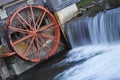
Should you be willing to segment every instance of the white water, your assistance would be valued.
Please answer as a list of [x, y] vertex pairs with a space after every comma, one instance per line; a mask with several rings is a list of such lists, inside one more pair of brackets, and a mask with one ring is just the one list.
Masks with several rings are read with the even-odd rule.
[[[118, 8], [106, 12], [97, 14], [95, 17], [87, 17], [81, 20], [77, 19], [77, 20], [72, 22], [69, 24], [68, 25], [68, 31], [67, 33], [71, 44], [73, 48], [71, 51], [69, 51], [67, 56], [66, 59], [57, 64], [62, 65], [67, 64], [73, 62], [77, 62], [76, 64], [67, 69], [63, 72], [57, 75], [54, 79], [57, 80], [120, 80], [120, 63], [119, 65], [120, 59], [120, 8]], [[78, 23], [75, 23], [76, 22]]]
[[[92, 56], [94, 57], [92, 57], [81, 64], [82, 63], [78, 63], [67, 70], [66, 70], [55, 77], [55, 80], [120, 80], [120, 63], [119, 65], [120, 59], [120, 45], [116, 45], [112, 46], [101, 47], [99, 46], [100, 47], [90, 46], [86, 46], [86, 50], [84, 47], [84, 49], [80, 47], [81, 48], [74, 49], [68, 54], [68, 58], [66, 60], [62, 61], [66, 63], [70, 62], [79, 61], [84, 58], [88, 58], [88, 57]], [[94, 56], [95, 54], [97, 56]], [[82, 50], [83, 52], [81, 52]], [[84, 52], [84, 54], [82, 53]], [[99, 52], [99, 56], [98, 54]]]

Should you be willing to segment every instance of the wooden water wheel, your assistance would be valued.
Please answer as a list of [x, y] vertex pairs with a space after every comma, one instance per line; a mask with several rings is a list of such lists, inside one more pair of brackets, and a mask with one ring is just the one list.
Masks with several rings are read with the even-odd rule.
[[46, 59], [55, 53], [56, 49], [57, 50], [60, 39], [60, 32], [56, 19], [54, 17], [48, 10], [41, 6], [34, 6], [30, 5], [28, 6], [24, 6], [18, 9], [14, 12], [10, 18], [10, 22], [8, 27], [8, 31], [9, 35], [8, 36], [10, 44], [14, 50], [17, 54], [18, 55], [22, 58], [26, 60], [29, 60], [33, 62], [37, 62], [41, 60], [42, 59]]

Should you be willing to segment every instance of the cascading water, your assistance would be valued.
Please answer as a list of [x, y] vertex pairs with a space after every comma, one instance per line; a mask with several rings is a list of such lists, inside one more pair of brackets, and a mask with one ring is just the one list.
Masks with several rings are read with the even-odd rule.
[[120, 13], [120, 8], [116, 8], [118, 9], [114, 9], [103, 13], [103, 12], [97, 14], [96, 16], [92, 17], [86, 17], [83, 19], [82, 20], [80, 19], [75, 20], [68, 23], [67, 22], [66, 28], [67, 34], [70, 41], [71, 45], [73, 48], [81, 46], [88, 44], [93, 44], [91, 45], [100, 44], [107, 44], [116, 43], [120, 41], [120, 17], [119, 19]]
[[82, 19], [78, 19], [80, 18], [71, 21], [66, 24], [66, 29], [68, 37], [70, 41], [71, 45], [73, 49], [70, 51], [69, 51], [67, 56], [64, 60], [57, 64], [57, 66], [60, 65], [64, 65], [68, 64], [72, 62], [75, 64], [71, 66], [71, 67], [59, 74], [53, 79], [56, 80], [120, 80], [120, 63], [119, 65], [120, 57], [120, 8], [116, 8], [105, 12], [101, 12], [96, 15], [97, 16], [91, 17], [86, 17]]

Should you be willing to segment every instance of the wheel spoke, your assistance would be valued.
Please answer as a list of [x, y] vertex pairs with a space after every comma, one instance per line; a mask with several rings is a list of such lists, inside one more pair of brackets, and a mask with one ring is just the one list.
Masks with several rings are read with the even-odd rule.
[[38, 43], [41, 47], [42, 49], [43, 45], [38, 38]]
[[[46, 50], [50, 50], [50, 49], [49, 45], [47, 45], [45, 40], [39, 36], [40, 40], [42, 41], [43, 45], [45, 44], [45, 45]], [[43, 47], [44, 47], [44, 46], [43, 46]]]
[[17, 14], [28, 26], [33, 30], [34, 30], [30, 24], [18, 13]]
[[37, 29], [38, 30], [42, 23], [46, 13], [46, 12], [45, 10], [40, 20], [40, 24], [39, 22]]
[[40, 50], [38, 38], [36, 37], [35, 39], [38, 50], [37, 55], [38, 53], [38, 57], [40, 60]]
[[47, 25], [40, 28], [39, 31], [41, 31], [45, 30], [54, 25], [54, 23], [51, 23]]
[[[44, 50], [47, 54], [48, 52], [47, 48], [42, 45], [45, 45], [40, 42], [41, 40], [42, 39], [38, 38], [39, 44]], [[48, 54], [45, 55], [48, 57]]]
[[14, 32], [18, 32], [28, 34], [30, 32], [26, 30], [13, 27], [9, 27], [11, 31], [12, 29]]
[[31, 4], [30, 7], [32, 18], [34, 26], [34, 29], [36, 29], [35, 26], [35, 20], [33, 10]]
[[[32, 46], [34, 54], [33, 52], [34, 56], [35, 60], [37, 57], [37, 49], [34, 42], [33, 43], [33, 46]], [[35, 39], [34, 38], [34, 40], [35, 40]]]
[[26, 53], [23, 55], [27, 55], [29, 50], [30, 50], [30, 48], [32, 45], [34, 41], [35, 37], [34, 35], [29, 45], [25, 51], [24, 53]]
[[29, 35], [22, 38], [14, 42], [13, 41], [13, 45], [15, 45], [29, 38], [33, 36], [33, 34], [31, 35]]
[[[39, 41], [39, 45], [47, 52], [48, 52], [48, 50], [44, 45], [45, 43], [42, 38], [38, 37]], [[40, 43], [40, 41], [41, 41], [41, 42]]]
[[52, 38], [56, 38], [58, 37], [48, 34], [41, 33], [40, 36], [44, 37], [45, 38], [54, 39]]
[[15, 18], [20, 22], [18, 23], [22, 24], [25, 29], [28, 30], [28, 29], [21, 20], [17, 17]]
[[38, 17], [35, 24], [35, 28], [38, 24], [39, 25], [38, 23], [42, 15], [42, 12], [41, 12]]
[[52, 26], [45, 30], [44, 32], [48, 32], [47, 33], [52, 31], [53, 33], [56, 27], [56, 29], [59, 29], [59, 25], [55, 26]]
[[[54, 27], [55, 23], [54, 22], [52, 26], [52, 24], [53, 23], [49, 24], [50, 26], [51, 24], [50, 28], [49, 26], [47, 27], [47, 24], [46, 27], [48, 28], [42, 30], [38, 30], [40, 31], [44, 31], [44, 33], [46, 29], [48, 33], [49, 30], [50, 31], [55, 31], [52, 29], [59, 28], [59, 25], [55, 26]], [[45, 26], [44, 25], [44, 27], [45, 27]]]
[[28, 8], [27, 11], [28, 22], [31, 26], [31, 22], [30, 24], [31, 21], [30, 20], [30, 12]]
[[47, 34], [42, 34], [39, 36], [50, 39], [58, 43], [55, 38], [57, 37], [55, 36], [54, 36]]
[[51, 30], [52, 29], [59, 28], [59, 25], [56, 26], [48, 28]]
[[25, 47], [24, 46], [24, 50], [22, 54], [23, 56], [25, 52], [29, 44], [30, 44], [31, 38], [29, 38], [29, 41], [28, 39]]
[[58, 37], [47, 34], [42, 34], [39, 36], [50, 39], [63, 46], [64, 46], [62, 43], [57, 41], [56, 38]]

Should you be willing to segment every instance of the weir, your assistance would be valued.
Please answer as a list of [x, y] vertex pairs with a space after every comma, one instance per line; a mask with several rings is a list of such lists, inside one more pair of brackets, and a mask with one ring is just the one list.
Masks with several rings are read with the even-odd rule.
[[94, 45], [103, 44], [108, 44], [119, 43], [120, 39], [120, 17], [119, 19], [120, 13], [120, 8], [117, 8], [115, 9], [103, 12], [99, 12], [98, 14], [93, 17], [90, 17], [88, 16], [81, 19], [82, 18], [78, 18], [71, 21], [66, 24], [66, 32], [70, 41], [71, 45], [73, 48], [76, 47], [90, 44]]

